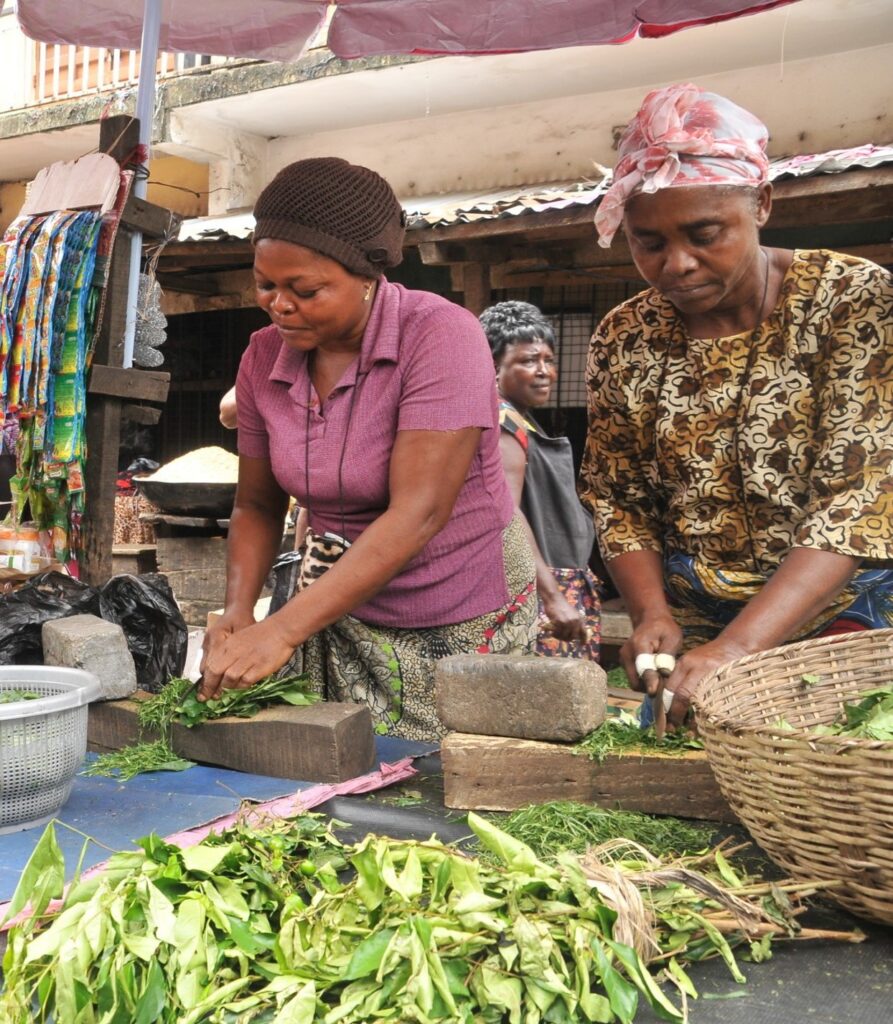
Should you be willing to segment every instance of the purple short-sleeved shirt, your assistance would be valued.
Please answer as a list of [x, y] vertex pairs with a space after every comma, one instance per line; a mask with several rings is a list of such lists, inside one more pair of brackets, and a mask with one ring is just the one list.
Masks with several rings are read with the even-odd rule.
[[483, 332], [473, 314], [434, 294], [409, 290], [381, 279], [357, 360], [348, 368], [321, 408], [309, 378], [306, 354], [286, 347], [274, 325], [253, 334], [236, 379], [240, 455], [270, 459], [273, 473], [282, 489], [309, 508], [312, 528], [318, 533], [330, 531], [353, 540], [389, 506], [389, 460], [397, 430], [456, 430], [469, 427], [483, 427], [478, 448], [448, 523], [381, 593], [352, 613], [366, 623], [417, 628], [451, 624], [498, 609], [508, 601], [501, 535], [514, 512], [499, 453], [498, 405], [491, 354]]

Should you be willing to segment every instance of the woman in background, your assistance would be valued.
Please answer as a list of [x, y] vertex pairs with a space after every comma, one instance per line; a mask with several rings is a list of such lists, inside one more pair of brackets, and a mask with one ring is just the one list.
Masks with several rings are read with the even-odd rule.
[[480, 318], [493, 355], [500, 399], [500, 451], [504, 468], [515, 503], [526, 519], [537, 569], [537, 586], [542, 624], [537, 641], [537, 654], [598, 659], [600, 631], [600, 606], [598, 582], [588, 566], [594, 543], [594, 527], [576, 494], [573, 458], [568, 438], [548, 436], [532, 415], [532, 410], [546, 406], [557, 378], [552, 325], [537, 307], [525, 302], [505, 301], [486, 309]]

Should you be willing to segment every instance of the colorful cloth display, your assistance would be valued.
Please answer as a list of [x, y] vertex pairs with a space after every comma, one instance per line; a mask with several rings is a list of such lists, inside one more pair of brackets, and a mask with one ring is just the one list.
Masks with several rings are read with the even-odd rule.
[[18, 218], [7, 230], [0, 252], [0, 421], [17, 423], [16, 474], [12, 479], [13, 520], [19, 522], [27, 504], [31, 518], [45, 535], [47, 553], [63, 563], [71, 561], [79, 546], [79, 531], [83, 508], [83, 466], [85, 458], [86, 371], [90, 361], [94, 336], [93, 275], [102, 219], [96, 211], [63, 211], [46, 215]]

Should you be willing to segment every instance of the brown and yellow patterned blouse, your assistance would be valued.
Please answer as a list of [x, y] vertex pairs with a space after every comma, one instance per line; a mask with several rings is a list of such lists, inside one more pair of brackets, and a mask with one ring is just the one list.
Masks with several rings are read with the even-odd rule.
[[876, 561], [893, 560], [893, 276], [873, 263], [825, 250], [796, 251], [774, 310], [755, 331], [717, 339], [690, 339], [671, 302], [651, 288], [616, 308], [602, 322], [592, 340], [587, 371], [591, 426], [581, 474], [581, 498], [592, 508], [599, 541], [606, 560], [633, 550], [683, 551], [716, 568], [772, 571], [793, 546], [820, 548]]

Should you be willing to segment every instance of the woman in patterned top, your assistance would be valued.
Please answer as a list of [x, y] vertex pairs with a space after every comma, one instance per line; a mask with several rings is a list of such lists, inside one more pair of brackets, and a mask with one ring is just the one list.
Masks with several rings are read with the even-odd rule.
[[692, 85], [675, 85], [651, 93], [623, 135], [614, 181], [595, 218], [603, 246], [622, 223], [636, 264], [650, 288], [613, 310], [595, 331], [589, 361], [590, 433], [581, 475], [582, 497], [592, 508], [602, 553], [633, 620], [634, 631], [620, 656], [634, 686], [655, 695], [664, 683], [651, 668], [656, 654], [668, 671], [673, 657], [684, 651], [665, 683], [672, 700], [670, 722], [681, 722], [698, 681], [721, 664], [793, 639], [893, 625], [893, 284], [890, 273], [865, 260], [822, 250], [786, 250], [761, 246], [758, 231], [769, 219], [771, 201], [764, 126], [745, 109]]

